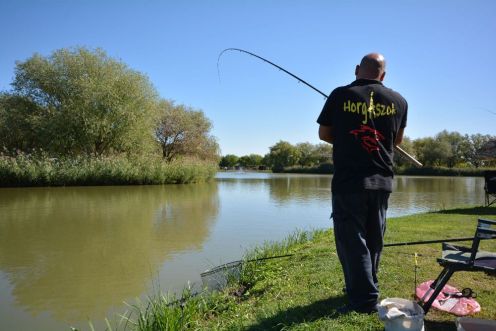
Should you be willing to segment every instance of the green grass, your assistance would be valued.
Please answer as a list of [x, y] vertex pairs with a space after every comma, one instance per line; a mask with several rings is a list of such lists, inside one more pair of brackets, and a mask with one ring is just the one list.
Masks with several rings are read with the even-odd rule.
[[167, 163], [156, 157], [140, 157], [130, 158], [123, 156], [101, 157], [79, 157], [51, 158], [45, 155], [32, 155], [19, 153], [15, 157], [0, 155], [0, 187], [39, 186], [122, 185], [167, 184], [189, 183], [204, 181], [214, 177], [217, 169], [216, 164], [195, 160], [186, 160]]
[[[342, 290], [344, 285], [342, 272], [335, 250], [332, 230], [309, 233], [298, 232], [281, 242], [264, 244], [245, 255], [244, 268], [240, 279], [232, 281], [224, 291], [212, 293], [205, 292], [195, 297], [186, 291], [181, 300], [175, 303], [165, 296], [151, 297], [147, 303], [135, 305], [127, 317], [133, 323], [127, 323], [125, 329], [134, 330], [353, 330], [383, 330], [383, 324], [376, 315], [351, 314], [342, 316], [336, 313], [336, 309], [347, 302]], [[496, 220], [496, 207], [476, 207], [440, 211], [390, 219], [385, 240], [388, 243], [473, 236], [478, 216]], [[417, 275], [418, 282], [434, 279], [441, 270], [435, 259], [440, 256], [441, 244], [385, 247], [379, 273], [381, 288], [381, 299], [388, 297], [398, 297], [412, 299], [415, 286], [415, 271], [414, 254], [419, 253]], [[496, 319], [496, 302], [493, 297], [496, 290], [496, 278], [482, 273], [457, 272], [448, 283], [459, 288], [471, 287], [478, 295], [477, 299], [483, 310], [475, 317], [489, 319]], [[456, 316], [431, 309], [425, 320], [426, 330], [456, 330], [454, 322]], [[481, 249], [496, 251], [496, 239], [481, 242]], [[293, 255], [285, 258], [269, 259], [262, 262], [246, 262], [251, 259], [272, 257], [287, 254]]]

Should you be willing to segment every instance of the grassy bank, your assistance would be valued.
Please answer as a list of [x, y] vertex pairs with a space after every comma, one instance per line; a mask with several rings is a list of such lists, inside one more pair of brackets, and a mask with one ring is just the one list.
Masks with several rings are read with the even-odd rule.
[[[336, 309], [346, 303], [342, 290], [344, 283], [340, 265], [335, 252], [332, 230], [315, 232], [311, 235], [303, 233], [296, 234], [284, 242], [265, 245], [250, 253], [247, 258], [270, 256], [291, 253], [291, 257], [247, 263], [240, 281], [235, 282], [223, 292], [196, 296], [185, 295], [184, 300], [172, 305], [167, 297], [159, 296], [150, 299], [148, 303], [134, 306], [127, 320], [127, 329], [146, 330], [178, 330], [182, 329], [203, 330], [383, 330], [383, 325], [376, 315], [365, 315], [353, 314], [341, 316], [336, 313]], [[473, 208], [449, 210], [397, 218], [388, 220], [386, 243], [473, 236], [477, 217], [496, 219], [496, 207]], [[406, 247], [385, 247], [380, 273], [381, 298], [392, 297], [413, 298], [415, 273], [414, 253], [419, 253], [417, 277], [419, 282], [435, 278], [441, 270], [435, 260], [440, 254], [440, 244], [432, 244]], [[493, 297], [496, 290], [496, 280], [482, 273], [459, 272], [454, 274], [449, 283], [459, 288], [469, 287], [478, 293], [477, 299], [483, 309], [476, 317], [490, 319], [496, 318], [496, 302]], [[432, 309], [426, 317], [426, 330], [455, 330], [455, 316]], [[496, 240], [482, 242], [482, 249], [496, 251]]]
[[216, 164], [199, 161], [187, 161], [167, 163], [158, 158], [129, 158], [120, 156], [108, 157], [84, 157], [62, 158], [52, 158], [42, 155], [34, 155], [20, 154], [14, 157], [0, 155], [0, 187], [41, 186], [106, 185], [131, 185], [188, 183], [204, 181], [213, 177], [217, 170]]
[[[420, 168], [412, 167], [400, 167], [395, 169], [395, 174], [398, 175], [425, 176], [459, 176], [480, 177], [484, 177], [484, 170], [492, 170], [494, 169], [476, 168], [457, 168], [435, 167], [424, 167]], [[333, 174], [333, 164], [323, 164], [315, 167], [289, 167], [285, 168], [280, 172], [287, 173], [317, 174]]]

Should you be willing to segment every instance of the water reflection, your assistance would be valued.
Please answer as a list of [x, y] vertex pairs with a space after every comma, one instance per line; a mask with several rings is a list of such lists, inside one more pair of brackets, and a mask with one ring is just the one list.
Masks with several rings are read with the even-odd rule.
[[219, 173], [217, 177], [226, 187], [236, 187], [251, 188], [253, 191], [262, 187], [269, 191], [270, 197], [275, 203], [286, 206], [293, 202], [300, 203], [330, 200], [331, 190], [331, 177], [327, 175], [275, 174], [263, 173], [238, 172], [227, 172], [223, 173]]
[[332, 179], [328, 176], [291, 176], [284, 178], [277, 178], [272, 181], [270, 187], [270, 195], [273, 200], [281, 204], [286, 204], [297, 201], [300, 202], [307, 202], [316, 200], [330, 200], [331, 194], [330, 184]]
[[463, 206], [472, 205], [482, 205], [484, 197], [484, 179], [476, 177], [421, 177], [399, 176], [395, 178], [393, 189], [393, 193], [390, 200], [390, 206], [388, 214], [391, 216], [396, 216]]
[[13, 289], [12, 294], [17, 304], [34, 314], [49, 310], [57, 319], [74, 320], [86, 319], [89, 315], [102, 317], [111, 306], [120, 306], [124, 298], [134, 298], [143, 293], [160, 265], [176, 252], [200, 249], [208, 236], [212, 224], [216, 218], [219, 204], [216, 183], [197, 185], [130, 187], [93, 187], [45, 189], [0, 189], [0, 269], [6, 276]]
[[[482, 205], [484, 201], [484, 179], [480, 177], [428, 177], [396, 176], [393, 183], [393, 194], [391, 195], [388, 214], [390, 217], [469, 205]], [[327, 201], [330, 205], [331, 193], [331, 176], [307, 175], [275, 174], [243, 173], [222, 173], [217, 176], [224, 185], [237, 186], [254, 190], [262, 186], [269, 190], [271, 200], [277, 205], [288, 208]]]

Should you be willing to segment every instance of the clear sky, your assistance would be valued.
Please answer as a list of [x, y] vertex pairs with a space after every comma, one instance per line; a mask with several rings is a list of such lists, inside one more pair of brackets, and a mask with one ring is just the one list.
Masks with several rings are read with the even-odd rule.
[[324, 103], [323, 97], [280, 71], [256, 59], [237, 52], [225, 53], [220, 62], [220, 81], [217, 71], [217, 57], [222, 50], [229, 47], [243, 48], [265, 57], [301, 77], [327, 93], [337, 86], [347, 84], [354, 80], [354, 68], [364, 54], [374, 51], [383, 53], [387, 61], [386, 85], [400, 92], [409, 101], [409, 114], [406, 135], [412, 138], [432, 136], [445, 129], [466, 134], [496, 134], [496, 88], [493, 80], [496, 76], [496, 1], [460, 0], [345, 1], [213, 0], [114, 1], [74, 0], [0, 0], [0, 90], [8, 90], [14, 74], [15, 62], [25, 60], [36, 52], [47, 56], [56, 49], [75, 46], [98, 47], [148, 76], [162, 97], [203, 110], [214, 126], [212, 133], [217, 137], [223, 155], [230, 153], [241, 155], [252, 153], [265, 154], [270, 146], [279, 141], [318, 143], [316, 119]]

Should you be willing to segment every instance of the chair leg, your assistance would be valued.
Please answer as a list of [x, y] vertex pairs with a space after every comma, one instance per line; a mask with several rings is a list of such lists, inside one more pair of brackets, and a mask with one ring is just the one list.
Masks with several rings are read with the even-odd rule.
[[490, 200], [488, 197], [488, 201], [487, 206], [491, 206], [492, 204], [496, 202], [496, 196], [490, 203], [489, 199]]
[[[421, 300], [423, 302], [422, 307], [424, 311], [424, 314], [427, 314], [432, 305], [433, 302], [444, 287], [453, 274], [455, 270], [447, 266], [442, 271], [436, 279], [430, 286], [430, 290], [426, 292], [426, 293]], [[427, 295], [431, 294], [427, 302], [425, 300]]]

